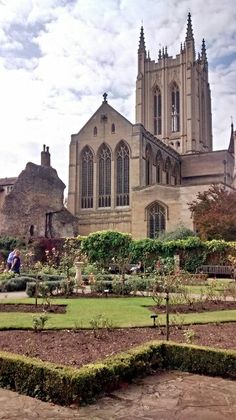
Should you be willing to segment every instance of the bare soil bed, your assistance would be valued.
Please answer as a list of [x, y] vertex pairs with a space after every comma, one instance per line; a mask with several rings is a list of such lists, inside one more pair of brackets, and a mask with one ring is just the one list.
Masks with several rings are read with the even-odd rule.
[[63, 304], [54, 304], [49, 306], [40, 304], [36, 307], [34, 304], [8, 303], [0, 303], [0, 312], [13, 312], [34, 313], [41, 313], [44, 311], [54, 313], [66, 313], [66, 309], [67, 305]]
[[[157, 327], [139, 328], [104, 330], [76, 330], [54, 331], [44, 331], [37, 333], [30, 331], [16, 330], [0, 331], [0, 350], [2, 350], [37, 358], [59, 364], [70, 365], [76, 367], [80, 367], [85, 364], [94, 362], [154, 339], [161, 340], [165, 339], [165, 329]], [[236, 349], [236, 323], [230, 323], [216, 324], [196, 325], [179, 329], [172, 327], [171, 330], [170, 340], [178, 342], [187, 342], [184, 333], [184, 329], [190, 329], [195, 331], [194, 344], [229, 349]]]
[[[190, 304], [174, 304], [169, 306], [170, 310], [170, 313], [186, 313], [195, 312], [216, 311], [230, 309], [236, 309], [236, 301], [213, 300], [208, 300], [210, 301], [205, 301], [201, 302], [197, 301]], [[160, 305], [162, 306], [150, 306], [149, 308], [152, 312], [157, 313], [165, 313], [166, 309], [165, 305]]]

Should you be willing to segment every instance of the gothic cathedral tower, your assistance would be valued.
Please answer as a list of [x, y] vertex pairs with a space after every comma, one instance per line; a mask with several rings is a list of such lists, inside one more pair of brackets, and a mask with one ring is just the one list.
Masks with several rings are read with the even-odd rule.
[[148, 131], [161, 140], [172, 147], [181, 154], [212, 151], [212, 132], [211, 99], [210, 89], [208, 81], [208, 65], [206, 53], [205, 42], [203, 38], [201, 51], [196, 60], [195, 53], [195, 43], [193, 33], [190, 12], [188, 17], [186, 37], [184, 45], [180, 47], [180, 52], [175, 58], [168, 56], [167, 47], [159, 50], [158, 61], [151, 60], [149, 53], [147, 55], [145, 44], [143, 26], [141, 29], [138, 53], [138, 73], [136, 85], [136, 123], [141, 123]]

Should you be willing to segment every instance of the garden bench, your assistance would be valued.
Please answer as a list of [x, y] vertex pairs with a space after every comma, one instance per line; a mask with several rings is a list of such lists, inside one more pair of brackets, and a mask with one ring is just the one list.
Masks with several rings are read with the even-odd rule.
[[235, 279], [235, 271], [233, 267], [229, 265], [203, 265], [197, 268], [197, 273], [201, 273], [210, 275], [211, 276], [218, 276], [216, 275], [225, 276], [230, 276], [230, 277]]

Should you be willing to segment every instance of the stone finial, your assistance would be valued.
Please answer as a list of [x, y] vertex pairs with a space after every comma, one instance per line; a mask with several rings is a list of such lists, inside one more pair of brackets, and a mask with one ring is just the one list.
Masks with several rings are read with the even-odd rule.
[[193, 32], [192, 28], [191, 13], [188, 13], [187, 27], [186, 36], [186, 41], [190, 41], [194, 40]]

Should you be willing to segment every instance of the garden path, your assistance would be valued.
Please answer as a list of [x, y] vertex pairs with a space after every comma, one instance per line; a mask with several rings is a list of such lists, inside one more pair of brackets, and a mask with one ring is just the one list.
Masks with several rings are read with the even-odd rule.
[[113, 393], [99, 400], [96, 404], [77, 409], [62, 407], [41, 401], [6, 390], [0, 390], [0, 420], [13, 420], [17, 419], [26, 420], [61, 420], [83, 419], [88, 420], [110, 420], [114, 419], [131, 420], [139, 419], [186, 420], [236, 420], [236, 382], [219, 378], [214, 378], [175, 371], [156, 374], [142, 379], [138, 379], [131, 385]]

